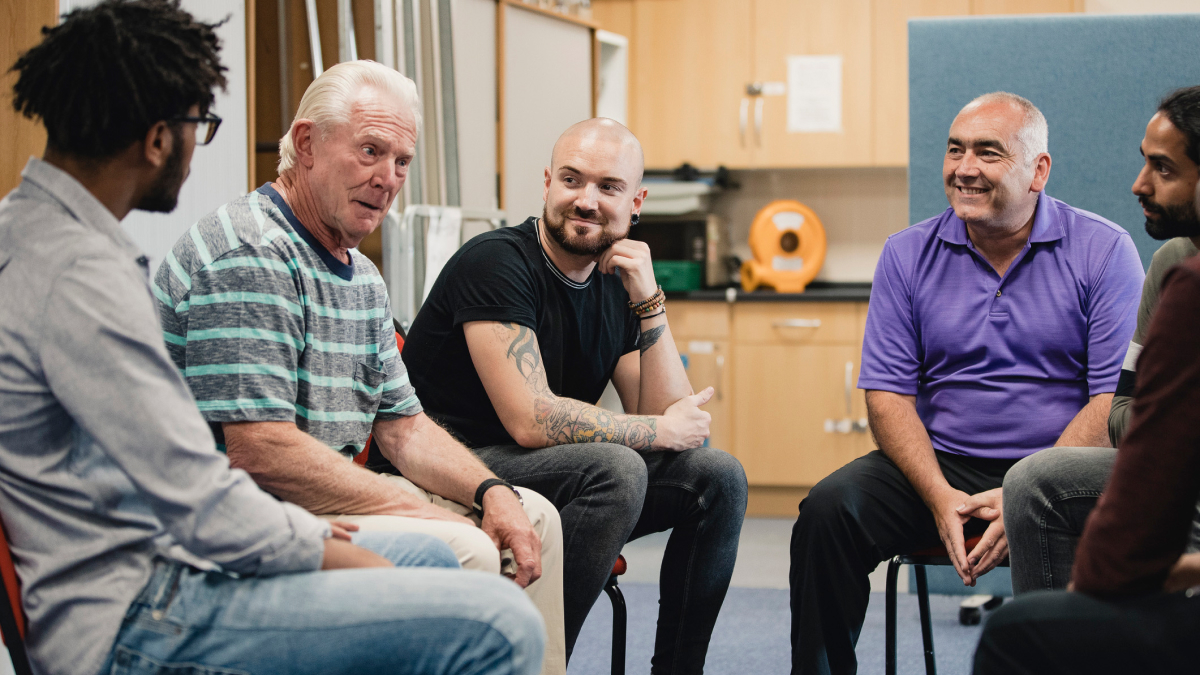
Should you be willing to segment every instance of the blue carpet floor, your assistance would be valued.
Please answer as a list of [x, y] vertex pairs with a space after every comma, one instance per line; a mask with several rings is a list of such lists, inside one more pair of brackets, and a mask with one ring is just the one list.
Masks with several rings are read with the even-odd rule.
[[[790, 669], [788, 592], [784, 590], [734, 587], [729, 590], [710, 645], [705, 671], [710, 675], [786, 675]], [[970, 673], [972, 656], [981, 630], [981, 626], [963, 627], [958, 622], [958, 606], [962, 596], [930, 595], [938, 673], [945, 675], [966, 675]], [[656, 584], [631, 583], [621, 584], [629, 610], [627, 650], [627, 674], [643, 675], [649, 672], [657, 615], [658, 590]], [[610, 672], [612, 613], [607, 596], [602, 594], [589, 616], [574, 651], [568, 671], [568, 675], [606, 675]], [[898, 674], [924, 673], [916, 595], [900, 594], [898, 598]], [[882, 674], [884, 670], [884, 594], [873, 593], [857, 650], [860, 674], [867, 675]]]

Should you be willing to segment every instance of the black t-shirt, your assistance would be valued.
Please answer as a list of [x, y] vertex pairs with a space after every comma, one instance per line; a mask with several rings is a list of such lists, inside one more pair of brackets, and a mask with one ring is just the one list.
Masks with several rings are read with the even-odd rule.
[[530, 218], [520, 225], [485, 233], [471, 239], [447, 262], [418, 314], [405, 341], [402, 356], [425, 412], [472, 448], [515, 443], [502, 424], [472, 363], [462, 325], [471, 321], [511, 322], [535, 330], [550, 389], [557, 395], [593, 404], [599, 400], [621, 356], [637, 349], [639, 323], [628, 306], [628, 295], [617, 275], [604, 275], [595, 270], [583, 285], [570, 280], [546, 258], [538, 238], [536, 218]]

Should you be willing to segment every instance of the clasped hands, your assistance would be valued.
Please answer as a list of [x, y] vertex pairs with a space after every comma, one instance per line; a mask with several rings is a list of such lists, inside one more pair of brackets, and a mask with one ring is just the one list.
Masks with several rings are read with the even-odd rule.
[[[948, 487], [935, 501], [931, 508], [941, 539], [958, 574], [966, 586], [974, 586], [979, 578], [993, 569], [1008, 556], [1008, 548], [1003, 519], [1002, 487], [971, 495]], [[979, 542], [970, 552], [966, 551], [963, 526], [973, 517], [990, 522]]]

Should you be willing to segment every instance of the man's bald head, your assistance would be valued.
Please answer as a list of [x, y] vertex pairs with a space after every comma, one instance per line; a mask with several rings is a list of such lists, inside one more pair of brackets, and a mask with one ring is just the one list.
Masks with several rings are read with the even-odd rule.
[[570, 156], [580, 153], [607, 158], [615, 167], [619, 167], [631, 185], [640, 186], [644, 170], [644, 155], [639, 141], [629, 129], [620, 123], [609, 118], [592, 118], [572, 125], [560, 136], [553, 147], [551, 159], [551, 171], [556, 170]]
[[547, 203], [542, 216], [546, 234], [567, 254], [588, 258], [600, 254], [614, 243], [628, 236], [633, 216], [640, 212], [647, 191], [642, 185], [644, 162], [640, 143], [626, 127], [611, 119], [595, 118], [572, 125], [559, 138], [552, 149], [551, 166], [545, 168], [543, 200]]

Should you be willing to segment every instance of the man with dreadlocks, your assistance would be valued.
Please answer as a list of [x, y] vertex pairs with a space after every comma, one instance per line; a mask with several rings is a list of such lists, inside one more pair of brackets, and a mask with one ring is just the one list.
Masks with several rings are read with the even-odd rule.
[[26, 645], [33, 672], [79, 675], [114, 672], [297, 673], [538, 673], [545, 640], [541, 617], [516, 585], [496, 575], [459, 570], [450, 547], [425, 534], [354, 533], [355, 525], [327, 522], [261, 491], [244, 471], [230, 469], [163, 342], [147, 277], [147, 260], [118, 224], [131, 210], [172, 211], [196, 146], [210, 142], [220, 119], [210, 113], [214, 88], [225, 86], [215, 25], [197, 22], [173, 0], [107, 0], [92, 8], [76, 10], [17, 61], [13, 104], [19, 112], [42, 121], [49, 135], [43, 159], [30, 159], [20, 184], [0, 205], [0, 509], [22, 587], [21, 600], [29, 624]]

